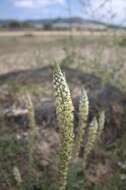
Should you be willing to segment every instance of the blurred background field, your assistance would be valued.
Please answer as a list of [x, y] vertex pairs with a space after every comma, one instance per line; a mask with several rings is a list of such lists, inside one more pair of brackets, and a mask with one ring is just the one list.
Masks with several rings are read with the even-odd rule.
[[125, 90], [125, 61], [126, 57], [125, 42], [125, 31], [121, 31], [119, 30], [115, 31], [109, 28], [107, 32], [101, 31], [75, 31], [71, 32], [67, 31], [55, 32], [57, 31], [37, 32], [32, 31], [28, 32], [4, 32], [0, 37], [0, 63], [0, 70], [1, 74], [6, 74], [10, 72], [22, 71], [24, 70], [42, 68], [48, 66], [52, 64], [56, 61], [58, 62], [62, 62], [62, 65], [65, 66], [87, 72], [88, 73], [92, 73], [99, 77], [105, 82], [110, 81], [114, 86], [118, 85], [118, 88], [122, 88], [122, 90]]

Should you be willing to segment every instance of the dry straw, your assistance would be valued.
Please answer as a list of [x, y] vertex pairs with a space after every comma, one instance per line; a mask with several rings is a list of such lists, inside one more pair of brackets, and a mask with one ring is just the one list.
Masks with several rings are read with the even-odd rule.
[[105, 112], [103, 111], [99, 114], [98, 125], [99, 125], [98, 130], [98, 136], [97, 134], [99, 140], [101, 136], [104, 129], [105, 121]]
[[95, 118], [94, 118], [89, 127], [88, 131], [88, 135], [87, 142], [85, 146], [84, 155], [83, 166], [85, 171], [85, 165], [86, 167], [88, 157], [90, 153], [94, 147], [97, 137], [98, 125], [97, 119]]
[[16, 182], [19, 187], [22, 183], [22, 178], [19, 170], [15, 165], [13, 169], [13, 174]]
[[29, 128], [28, 137], [28, 169], [29, 177], [32, 176], [33, 162], [33, 153], [35, 141], [36, 133], [36, 124], [35, 119], [34, 110], [31, 98], [29, 94], [28, 93], [26, 94], [27, 98], [27, 103], [28, 115], [28, 119], [29, 125], [28, 123]]
[[87, 126], [88, 115], [89, 111], [89, 103], [87, 93], [85, 89], [83, 89], [82, 92], [80, 99], [79, 106], [79, 122], [78, 126], [77, 133], [75, 140], [74, 153], [75, 158], [77, 156], [78, 156], [80, 149], [84, 134], [85, 134], [85, 130]]

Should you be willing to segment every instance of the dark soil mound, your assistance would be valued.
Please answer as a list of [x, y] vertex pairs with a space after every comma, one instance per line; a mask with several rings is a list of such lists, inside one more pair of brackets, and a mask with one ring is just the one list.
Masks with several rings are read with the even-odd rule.
[[[74, 90], [75, 88], [80, 89], [80, 87], [84, 85], [85, 87], [88, 91], [90, 103], [90, 111], [89, 120], [91, 120], [93, 116], [98, 114], [101, 110], [105, 110], [106, 112], [106, 124], [105, 128], [106, 134], [104, 138], [107, 143], [111, 143], [112, 141], [118, 137], [120, 137], [124, 130], [125, 124], [125, 115], [124, 111], [126, 100], [126, 96], [120, 91], [116, 88], [109, 84], [103, 85], [102, 84], [101, 79], [91, 74], [83, 73], [82, 71], [74, 69], [67, 68], [63, 68], [64, 73], [65, 72], [67, 80], [69, 84], [71, 89]], [[19, 84], [18, 85], [22, 84], [31, 83], [40, 83], [40, 84], [48, 81], [50, 86], [52, 82], [52, 76], [51, 67], [45, 67], [47, 68], [42, 68], [34, 70], [18, 71], [19, 72], [10, 73], [3, 75], [0, 76], [0, 82], [1, 84], [5, 83], [9, 81], [15, 81]], [[48, 127], [55, 128], [56, 126], [56, 121], [55, 108], [53, 100], [49, 100], [51, 101], [46, 101], [42, 103], [35, 105], [35, 112], [36, 120], [37, 124], [44, 127]], [[27, 117], [25, 116], [19, 116], [13, 119], [14, 122], [16, 122], [16, 125], [26, 126], [27, 124]], [[75, 107], [75, 126], [77, 125], [78, 107], [78, 103], [79, 97], [75, 94], [73, 100]], [[10, 124], [10, 119], [12, 122], [12, 118], [8, 118], [9, 122], [9, 126]]]

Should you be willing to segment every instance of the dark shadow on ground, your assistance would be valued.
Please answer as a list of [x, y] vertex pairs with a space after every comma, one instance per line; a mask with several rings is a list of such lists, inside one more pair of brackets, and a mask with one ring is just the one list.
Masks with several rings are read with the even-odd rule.
[[[95, 114], [96, 117], [101, 110], [105, 110], [106, 114], [106, 123], [105, 132], [106, 130], [105, 140], [107, 143], [111, 143], [112, 141], [118, 137], [120, 137], [124, 130], [126, 121], [125, 120], [125, 114], [124, 110], [126, 105], [126, 96], [118, 89], [110, 84], [103, 85], [101, 79], [92, 74], [88, 74], [76, 69], [64, 68], [62, 68], [66, 75], [69, 84], [73, 86], [81, 86], [83, 85], [88, 89], [90, 102], [90, 111], [89, 120], [91, 120]], [[40, 69], [31, 70], [19, 71], [5, 74], [0, 76], [0, 84], [4, 84], [10, 82], [15, 82], [19, 85], [33, 83], [35, 84], [47, 82], [52, 83], [52, 72], [51, 67], [47, 67], [43, 68], [38, 68]], [[56, 122], [55, 107], [53, 102], [51, 101], [46, 101], [41, 104], [37, 105], [37, 108], [35, 104], [35, 112], [37, 124], [41, 126], [48, 127], [56, 127]], [[78, 105], [79, 97], [74, 97], [73, 101], [75, 105], [75, 126], [77, 125], [78, 115]], [[23, 117], [24, 118], [17, 117], [19, 118], [15, 118], [15, 122], [19, 124], [23, 125], [28, 122], [26, 122], [27, 118]], [[10, 124], [10, 119], [9, 121], [9, 126]]]

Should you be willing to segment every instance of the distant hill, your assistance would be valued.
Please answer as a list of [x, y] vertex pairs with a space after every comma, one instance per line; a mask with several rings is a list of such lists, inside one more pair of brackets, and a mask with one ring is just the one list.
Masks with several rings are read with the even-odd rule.
[[0, 26], [6, 26], [10, 24], [8, 23], [14, 22], [18, 22], [23, 25], [24, 22], [26, 27], [26, 23], [29, 27], [30, 26], [38, 28], [43, 28], [45, 26], [49, 25], [54, 28], [67, 28], [71, 26], [74, 27], [88, 28], [95, 29], [105, 29], [109, 27], [114, 28], [126, 28], [124, 27], [123, 27], [112, 25], [98, 21], [91, 20], [87, 20], [79, 17], [73, 17], [69, 18], [62, 18], [46, 19], [31, 19], [23, 21], [9, 20], [0, 20]]
[[46, 24], [53, 24], [51, 25], [56, 24], [79, 24], [83, 25], [92, 24], [105, 25], [104, 23], [96, 21], [90, 20], [86, 20], [82, 18], [78, 17], [74, 17], [70, 18], [61, 18], [47, 19], [33, 20], [28, 20], [26, 21], [32, 24], [43, 24], [41, 25]]

